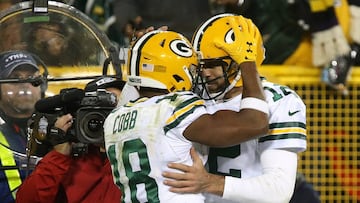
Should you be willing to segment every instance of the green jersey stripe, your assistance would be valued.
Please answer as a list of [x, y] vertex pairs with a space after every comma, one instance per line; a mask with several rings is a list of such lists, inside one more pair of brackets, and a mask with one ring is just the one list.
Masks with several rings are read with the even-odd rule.
[[298, 127], [306, 129], [306, 124], [301, 122], [285, 122], [281, 123], [272, 123], [269, 125], [269, 129], [282, 128], [294, 127]]
[[271, 135], [259, 138], [259, 142], [261, 143], [262, 142], [274, 140], [289, 139], [301, 139], [306, 140], [306, 136], [304, 134], [296, 133], [287, 133], [285, 134]]

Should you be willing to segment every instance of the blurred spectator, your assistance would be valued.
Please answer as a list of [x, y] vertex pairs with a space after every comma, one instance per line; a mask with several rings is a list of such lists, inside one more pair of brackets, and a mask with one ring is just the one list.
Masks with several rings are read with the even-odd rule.
[[22, 31], [23, 27], [23, 23], [18, 21], [17, 19], [10, 19], [3, 23], [2, 24], [0, 30], [1, 30], [0, 35], [0, 39], [4, 39], [5, 40], [0, 40], [0, 52], [11, 50], [25, 50], [27, 46], [25, 42], [23, 41], [22, 36], [23, 32]]
[[24, 37], [28, 44], [27, 49], [40, 56], [47, 66], [67, 67], [72, 66], [79, 66], [98, 65], [98, 56], [100, 51], [102, 53], [101, 48], [97, 42], [93, 34], [86, 27], [65, 15], [56, 15], [55, 13], [51, 13], [51, 22], [32, 22], [24, 24], [25, 35]]
[[1, 1], [0, 4], [0, 11], [4, 10], [8, 8], [12, 5], [12, 2], [9, 0], [7, 1]]
[[116, 27], [124, 33], [125, 43], [128, 45], [136, 31], [141, 31], [151, 26], [157, 28], [165, 25], [169, 27], [169, 29], [184, 34], [189, 40], [199, 24], [211, 16], [211, 12], [209, 2], [209, 0], [184, 0], [180, 1], [176, 0], [169, 0], [165, 1], [159, 0], [117, 0], [113, 2], [114, 6], [114, 12], [116, 16]]
[[241, 13], [242, 5], [244, 2], [244, 0], [210, 0], [210, 4], [212, 9], [212, 13], [214, 14], [225, 13]]
[[12, 6], [12, 5], [16, 3], [21, 2], [21, 0], [1, 0], [0, 3], [0, 11], [7, 9]]
[[[232, 11], [248, 17], [254, 21], [263, 35], [264, 45], [266, 49], [266, 57], [264, 61], [265, 64], [284, 64], [286, 61], [294, 52], [301, 42], [305, 33], [310, 27], [302, 27], [298, 24], [298, 20], [303, 18], [304, 14], [309, 14], [308, 8], [302, 6], [297, 0], [296, 3], [291, 4], [287, 1], [255, 0], [245, 0], [241, 6], [237, 7], [225, 7], [226, 11]], [[303, 58], [298, 58], [295, 65], [311, 65], [311, 57], [305, 57]]]
[[[9, 20], [6, 22], [2, 22], [0, 35], [0, 46], [0, 52], [11, 50], [23, 50], [26, 46], [21, 40], [21, 33], [22, 26], [21, 28], [22, 23], [15, 20]], [[5, 12], [3, 11], [9, 8], [14, 4], [20, 2], [20, 0], [0, 0], [0, 12]]]
[[62, 53], [68, 46], [65, 37], [62, 33], [63, 28], [61, 25], [57, 24], [41, 24], [43, 25], [38, 25], [35, 31], [34, 36], [34, 48], [41, 49], [41, 48], [46, 47], [46, 49], [49, 54], [49, 55], [56, 56]]
[[99, 29], [105, 32], [111, 41], [115, 42], [119, 45], [124, 45], [124, 39], [122, 33], [117, 29], [116, 28], [115, 24], [116, 18], [113, 11], [113, 5], [116, 0], [80, 0], [76, 1], [73, 1], [72, 5], [87, 15], [98, 25]]
[[[44, 61], [46, 65], [51, 66], [77, 65], [80, 58], [79, 59], [80, 54], [76, 54], [76, 51], [80, 51], [73, 47], [77, 45], [71, 43], [75, 35], [75, 31], [73, 30], [71, 26], [54, 22], [48, 23], [37, 23], [31, 24], [28, 41], [29, 45], [28, 50], [32, 50], [35, 54], [39, 55]], [[81, 41], [77, 42], [81, 44]]]
[[[0, 115], [3, 122], [0, 126], [0, 158], [1, 162], [0, 179], [0, 196], [1, 202], [6, 203], [14, 202], [15, 194], [23, 179], [28, 175], [30, 164], [34, 165], [37, 161], [37, 157], [28, 157], [26, 153], [27, 135], [27, 128], [28, 120], [34, 111], [34, 105], [42, 96], [46, 89], [45, 85], [35, 86], [27, 82], [28, 83], [0, 83]], [[29, 53], [21, 51], [9, 51], [0, 53], [0, 79], [33, 79], [40, 76], [39, 67], [34, 57]]]

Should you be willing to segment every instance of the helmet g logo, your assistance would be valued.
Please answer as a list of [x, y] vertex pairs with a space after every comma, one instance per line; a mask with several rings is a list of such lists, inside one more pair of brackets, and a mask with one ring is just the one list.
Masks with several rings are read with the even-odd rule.
[[[225, 42], [229, 44], [234, 42], [235, 41], [235, 37], [233, 29], [230, 29], [225, 35]], [[241, 30], [241, 27], [238, 28]]]
[[183, 57], [191, 57], [193, 54], [193, 52], [191, 48], [185, 41], [178, 39], [171, 41], [170, 44], [170, 49], [176, 54]]

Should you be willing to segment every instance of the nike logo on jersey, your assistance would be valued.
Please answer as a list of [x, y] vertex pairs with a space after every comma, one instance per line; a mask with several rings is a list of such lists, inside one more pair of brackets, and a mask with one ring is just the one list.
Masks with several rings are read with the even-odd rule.
[[297, 113], [301, 111], [299, 110], [293, 112], [289, 111], [288, 114], [290, 116], [292, 116]]

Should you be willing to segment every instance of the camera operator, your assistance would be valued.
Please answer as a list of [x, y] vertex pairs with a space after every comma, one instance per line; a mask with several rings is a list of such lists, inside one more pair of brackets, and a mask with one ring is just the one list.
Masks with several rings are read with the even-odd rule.
[[[34, 105], [42, 96], [46, 89], [46, 85], [33, 85], [29, 82], [7, 82], [10, 80], [18, 81], [23, 80], [34, 80], [40, 77], [40, 67], [35, 55], [28, 52], [14, 50], [0, 53], [0, 78], [2, 81], [0, 84], [0, 116], [1, 118], [0, 133], [0, 196], [1, 202], [6, 203], [15, 202], [15, 197], [17, 189], [25, 178], [31, 171], [31, 167], [29, 167], [30, 160], [26, 155], [27, 131], [27, 122], [34, 111]], [[33, 165], [37, 162], [37, 157], [31, 157]]]
[[[106, 202], [108, 203], [121, 201], [121, 192], [118, 187], [114, 184], [111, 169], [110, 163], [106, 156], [102, 143], [92, 143], [88, 144], [87, 152], [76, 156], [72, 156], [73, 143], [67, 133], [74, 124], [74, 117], [69, 113], [57, 118], [56, 122], [50, 131], [49, 142], [53, 144], [53, 150], [48, 153], [44, 157], [38, 164], [35, 169], [18, 190], [16, 201], [20, 203], [45, 202], [43, 203], [54, 202]], [[96, 91], [99, 89], [105, 89], [112, 92], [118, 96], [121, 92], [124, 82], [118, 79], [107, 77], [101, 77], [88, 83], [85, 89], [86, 92]]]

